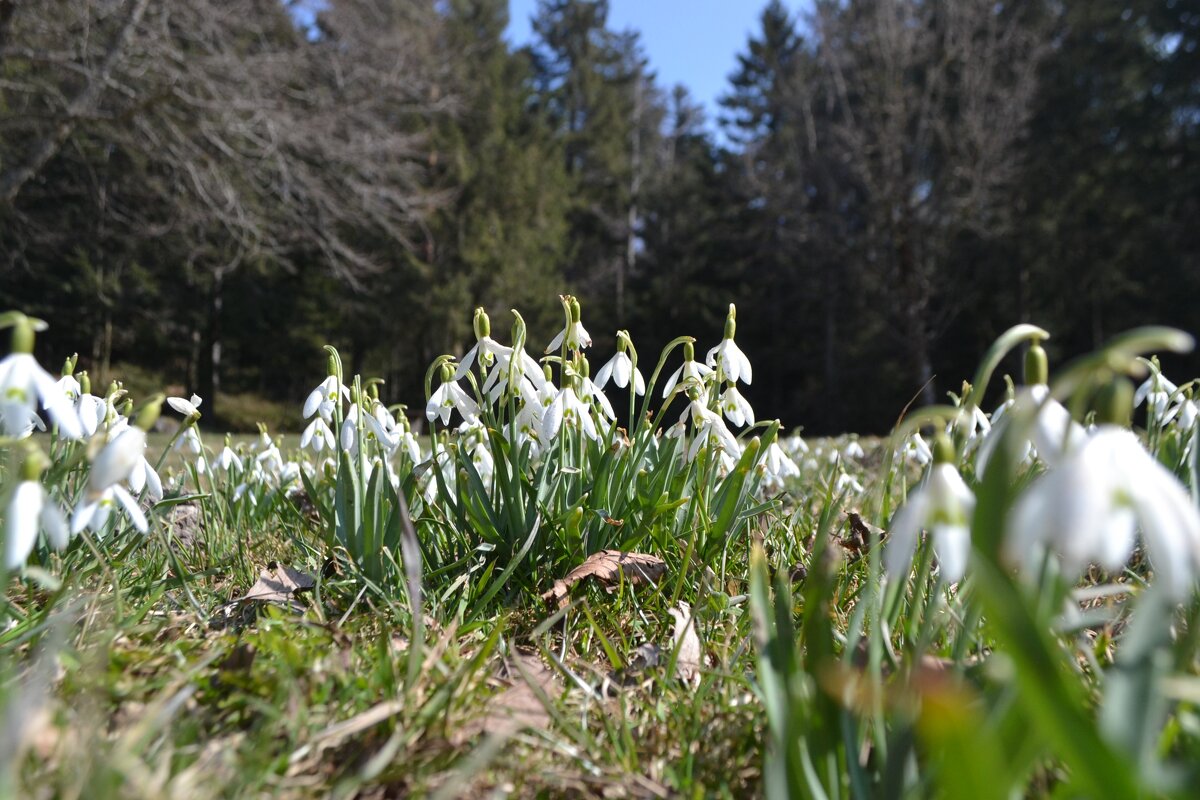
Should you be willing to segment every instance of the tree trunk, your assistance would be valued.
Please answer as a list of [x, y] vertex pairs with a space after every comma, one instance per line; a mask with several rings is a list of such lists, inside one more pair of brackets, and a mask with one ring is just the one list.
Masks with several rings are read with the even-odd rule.
[[11, 204], [25, 184], [36, 175], [58, 152], [74, 130], [80, 117], [95, 111], [104, 90], [108, 83], [113, 69], [123, 54], [148, 5], [150, 0], [133, 0], [132, 6], [124, 23], [106, 52], [97, 72], [90, 76], [83, 88], [68, 102], [63, 118], [39, 140], [33, 144], [24, 159], [0, 173], [0, 203]]
[[198, 393], [204, 401], [206, 414], [210, 421], [215, 421], [217, 413], [217, 396], [221, 389], [220, 375], [222, 352], [222, 335], [221, 320], [223, 304], [223, 270], [218, 270], [214, 272], [209, 294], [207, 328], [198, 379], [199, 388]]

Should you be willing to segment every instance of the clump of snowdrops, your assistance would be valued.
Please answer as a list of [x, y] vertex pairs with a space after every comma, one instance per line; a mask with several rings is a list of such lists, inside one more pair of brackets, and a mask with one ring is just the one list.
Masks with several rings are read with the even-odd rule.
[[[667, 563], [664, 597], [694, 604], [700, 625], [726, 619], [745, 643], [706, 668], [705, 687], [727, 680], [745, 684], [765, 714], [763, 785], [769, 796], [995, 796], [1048, 793], [1113, 797], [1185, 794], [1200, 778], [1197, 573], [1200, 569], [1200, 434], [1194, 382], [1170, 382], [1151, 353], [1188, 349], [1191, 339], [1170, 329], [1139, 329], [1052, 373], [1042, 346], [1048, 332], [1023, 324], [1002, 335], [950, 404], [916, 410], [877, 448], [852, 438], [812, 443], [758, 418], [738, 387], [753, 381], [753, 365], [736, 344], [737, 314], [731, 305], [722, 337], [708, 350], [686, 336], [669, 342], [647, 369], [627, 331], [615, 333], [615, 356], [595, 370], [587, 359], [592, 343], [576, 299], [563, 297], [563, 328], [543, 351], [531, 345], [516, 311], [506, 344], [493, 337], [489, 315], [475, 310], [475, 344], [461, 357], [446, 354], [430, 364], [424, 387], [428, 437], [417, 436], [403, 407], [384, 405], [376, 378], [345, 375], [337, 351], [328, 347], [326, 377], [303, 401], [305, 428], [295, 449], [263, 429], [252, 444], [208, 446], [198, 429], [203, 399], [151, 397], [135, 404], [118, 381], [98, 391], [70, 357], [53, 377], [31, 355], [42, 322], [12, 311], [0, 318], [12, 336], [12, 351], [0, 364], [1, 497], [5, 583], [59, 590], [71, 577], [171, 535], [171, 508], [196, 503], [212, 527], [245, 535], [271, 519], [317, 535], [295, 541], [382, 598], [406, 597], [414, 646], [430, 613], [480, 623], [507, 606], [534, 606], [548, 584], [601, 549], [652, 553]], [[1024, 374], [989, 413], [983, 408], [995, 371], [1018, 346], [1025, 348]], [[145, 442], [166, 402], [180, 425], [152, 462]], [[9, 631], [32, 625], [27, 605], [5, 602]], [[866, 521], [852, 547], [845, 509]], [[164, 476], [163, 463], [172, 450], [184, 467]], [[421, 649], [410, 649], [409, 682], [420, 669]]]

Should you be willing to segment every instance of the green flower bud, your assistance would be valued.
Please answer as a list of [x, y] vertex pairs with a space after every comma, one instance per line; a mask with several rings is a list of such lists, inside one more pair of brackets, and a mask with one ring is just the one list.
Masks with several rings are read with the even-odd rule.
[[724, 328], [724, 339], [735, 339], [736, 327], [736, 308], [731, 302]]
[[1098, 391], [1095, 398], [1096, 423], [1101, 424], [1112, 424], [1128, 427], [1132, 415], [1134, 390], [1132, 381], [1120, 375], [1109, 382]]
[[122, 405], [121, 410], [122, 416], [129, 417], [133, 412], [134, 405], [132, 399], [132, 398], [126, 397]]
[[581, 376], [585, 378], [590, 377], [590, 365], [586, 356], [581, 356], [580, 358], [578, 371]]
[[338, 370], [337, 359], [331, 352], [327, 359], [327, 376], [337, 376]]
[[684, 361], [695, 361], [695, 354], [693, 342], [683, 342], [683, 355]]
[[581, 319], [581, 308], [579, 302], [574, 296], [569, 296], [569, 307], [570, 319], [572, 323], [578, 323]]
[[1030, 345], [1025, 355], [1024, 363], [1025, 381], [1026, 385], [1044, 385], [1048, 383], [1048, 361], [1046, 353], [1039, 342], [1035, 340]]
[[21, 481], [38, 481], [41, 476], [50, 465], [49, 459], [41, 449], [35, 445], [28, 444], [19, 472]]
[[441, 382], [446, 383], [453, 381], [454, 371], [451, 367], [449, 361], [443, 363], [440, 370], [441, 374]]
[[[161, 412], [161, 406], [165, 399], [164, 395], [160, 393], [153, 396], [145, 403], [139, 411], [135, 421], [135, 425], [144, 431], [149, 432], [157, 421]], [[133, 403], [129, 401], [130, 406]]]
[[83, 370], [78, 374], [77, 378], [80, 384], [82, 394], [91, 394], [91, 384], [90, 377], [87, 371]]
[[486, 337], [490, 337], [490, 320], [484, 308], [482, 307], [477, 307], [474, 312], [473, 327], [475, 335], [477, 340], [481, 340]]
[[527, 332], [525, 322], [519, 312], [515, 309], [511, 309], [511, 313], [515, 316], [511, 331], [511, 340], [514, 348], [521, 346], [526, 340]]
[[957, 459], [955, 448], [950, 438], [943, 432], [939, 432], [935, 438], [933, 450], [933, 459], [935, 464], [955, 463]]
[[65, 360], [62, 370], [62, 376], [72, 376], [78, 359], [78, 354], [74, 353]]

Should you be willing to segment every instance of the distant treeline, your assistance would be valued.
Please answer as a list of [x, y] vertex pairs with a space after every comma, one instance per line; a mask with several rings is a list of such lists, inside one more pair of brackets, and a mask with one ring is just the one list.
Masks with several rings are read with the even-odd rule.
[[[559, 292], [579, 295], [594, 343], [593, 370], [613, 353], [616, 329], [627, 327], [646, 367], [675, 335], [696, 335], [700, 352], [718, 341], [728, 302], [738, 304], [738, 341], [756, 365], [748, 396], [761, 414], [817, 432], [886, 430], [906, 403], [957, 393], [991, 338], [1016, 321], [1034, 321], [1055, 333], [1047, 348], [1057, 363], [1128, 327], [1155, 322], [1200, 331], [1200, 0], [816, 0], [797, 16], [773, 1], [743, 49], [713, 126], [684, 88], [659, 85], [635, 32], [610, 29], [605, 0], [544, 0], [534, 21], [535, 44], [514, 50], [505, 42], [506, 0], [327, 0], [311, 22], [282, 0], [60, 0], [30, 3], [0, 0], [0, 303], [50, 320], [38, 353], [52, 365], [74, 349], [95, 376], [127, 363], [199, 392], [219, 418], [218, 392], [250, 392], [295, 403], [324, 373], [323, 343], [336, 344], [350, 370], [385, 377], [388, 400], [418, 403], [426, 366], [436, 355], [470, 347], [472, 307], [486, 306], [502, 341], [515, 306], [529, 323], [531, 344], [547, 342], [560, 324]], [[1168, 361], [1167, 374], [1200, 374], [1200, 361]]]

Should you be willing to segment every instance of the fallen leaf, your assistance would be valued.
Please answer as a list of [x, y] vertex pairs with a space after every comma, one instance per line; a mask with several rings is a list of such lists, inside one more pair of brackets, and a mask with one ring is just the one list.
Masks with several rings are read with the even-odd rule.
[[313, 577], [307, 574], [275, 562], [270, 562], [259, 578], [244, 597], [237, 602], [253, 601], [274, 602], [296, 607], [295, 594], [313, 588], [315, 581]]
[[644, 672], [658, 666], [662, 660], [662, 651], [658, 645], [651, 643], [644, 643], [637, 648], [622, 669], [609, 671], [602, 684], [601, 693], [606, 696], [613, 696], [615, 688], [627, 688], [639, 683]]
[[858, 513], [851, 511], [846, 514], [849, 523], [847, 533], [841, 540], [842, 546], [851, 551], [858, 553], [865, 551], [870, 545], [873, 537], [876, 541], [881, 541], [886, 534], [884, 530], [865, 521]]
[[549, 602], [553, 600], [561, 607], [566, 604], [570, 589], [576, 583], [586, 578], [594, 578], [611, 591], [623, 578], [634, 586], [644, 583], [654, 584], [666, 571], [666, 563], [656, 556], [639, 553], [630, 553], [606, 549], [592, 554], [580, 565], [569, 572], [564, 578], [555, 580], [553, 587], [542, 595], [543, 600]]
[[506, 738], [525, 729], [544, 729], [552, 720], [541, 697], [557, 694], [559, 689], [556, 673], [545, 666], [536, 655], [514, 654], [504, 662], [502, 671], [511, 684], [488, 701], [486, 714], [465, 724], [452, 733], [450, 738], [453, 744], [461, 745], [480, 734], [490, 734], [497, 737]]
[[701, 661], [701, 644], [696, 630], [696, 626], [690, 605], [685, 602], [680, 602], [677, 608], [668, 609], [674, 620], [673, 641], [676, 654], [675, 675], [685, 682], [694, 686], [699, 684]]

